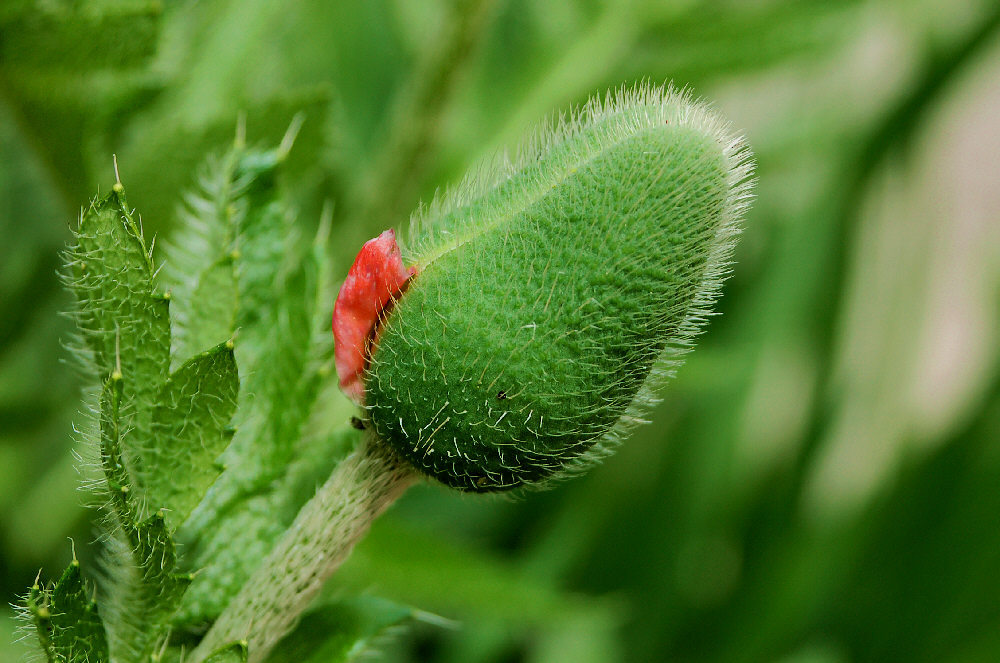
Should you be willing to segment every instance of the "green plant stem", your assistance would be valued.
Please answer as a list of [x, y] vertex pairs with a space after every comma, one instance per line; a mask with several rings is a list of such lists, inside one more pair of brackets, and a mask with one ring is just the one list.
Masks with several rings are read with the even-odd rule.
[[326, 482], [303, 508], [275, 548], [223, 612], [195, 651], [190, 662], [200, 663], [219, 648], [241, 640], [247, 643], [250, 663], [259, 663], [292, 628], [326, 581], [348, 557], [356, 543], [364, 536], [374, 519], [398, 498], [417, 479], [414, 471], [397, 458], [368, 431], [357, 449], [339, 464]]

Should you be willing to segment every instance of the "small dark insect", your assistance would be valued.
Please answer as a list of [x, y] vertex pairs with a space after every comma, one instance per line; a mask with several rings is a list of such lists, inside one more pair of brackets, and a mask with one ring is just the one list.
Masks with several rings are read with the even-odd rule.
[[354, 428], [358, 430], [365, 430], [365, 425], [363, 421], [359, 418], [353, 415], [350, 419], [350, 425]]
[[504, 400], [507, 398], [507, 394], [505, 390], [500, 390], [497, 394], [497, 399], [500, 400]]

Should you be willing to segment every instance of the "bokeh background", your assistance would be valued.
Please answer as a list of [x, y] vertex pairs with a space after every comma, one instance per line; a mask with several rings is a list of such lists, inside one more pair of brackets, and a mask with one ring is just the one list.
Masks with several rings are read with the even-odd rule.
[[[382, 660], [468, 663], [649, 661], [790, 662], [1000, 661], [1000, 121], [1000, 6], [993, 0], [683, 0], [667, 1], [429, 0], [4, 0], [0, 16], [0, 604], [16, 601], [42, 567], [50, 578], [68, 563], [72, 538], [81, 559], [94, 558], [93, 529], [74, 463], [72, 423], [80, 408], [79, 377], [65, 362], [69, 302], [55, 274], [80, 205], [113, 183], [112, 153], [147, 233], [169, 238], [180, 198], [205, 156], [229, 145], [242, 112], [250, 140], [276, 144], [297, 111], [307, 118], [285, 175], [304, 230], [315, 227], [325, 200], [335, 203], [332, 252], [344, 272], [360, 242], [387, 227], [404, 228], [411, 209], [479, 160], [516, 143], [527, 127], [598, 93], [644, 80], [688, 85], [744, 130], [758, 157], [758, 192], [717, 317], [645, 426], [601, 467], [554, 490], [516, 500], [463, 497], [433, 486], [417, 487], [381, 520], [334, 582], [419, 607], [428, 614], [378, 647]], [[18, 661], [11, 610], [0, 610], [0, 661]]]

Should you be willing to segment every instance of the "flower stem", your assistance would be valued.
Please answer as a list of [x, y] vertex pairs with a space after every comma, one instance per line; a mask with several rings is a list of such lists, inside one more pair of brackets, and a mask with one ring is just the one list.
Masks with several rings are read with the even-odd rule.
[[326, 581], [348, 557], [356, 543], [364, 536], [374, 519], [398, 498], [417, 479], [414, 471], [377, 440], [369, 429], [365, 434], [359, 447], [338, 465], [326, 482], [303, 508], [275, 548], [215, 622], [190, 659], [194, 663], [201, 663], [214, 651], [233, 642], [246, 641], [250, 663], [259, 663], [292, 628]]

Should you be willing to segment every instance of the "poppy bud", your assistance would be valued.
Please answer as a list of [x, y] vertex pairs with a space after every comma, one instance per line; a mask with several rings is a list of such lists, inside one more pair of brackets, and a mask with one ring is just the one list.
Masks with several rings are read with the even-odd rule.
[[[642, 87], [590, 102], [571, 118], [538, 132], [516, 160], [492, 165], [416, 214], [411, 234], [415, 245], [407, 260], [417, 272], [379, 325], [377, 342], [368, 348], [367, 365], [360, 374], [369, 421], [379, 439], [422, 472], [461, 490], [484, 492], [533, 485], [582, 469], [608, 451], [651, 400], [650, 379], [674, 369], [705, 321], [728, 269], [741, 217], [750, 200], [752, 162], [743, 140], [705, 106], [672, 89]], [[412, 274], [399, 264], [391, 270], [401, 283]]]

